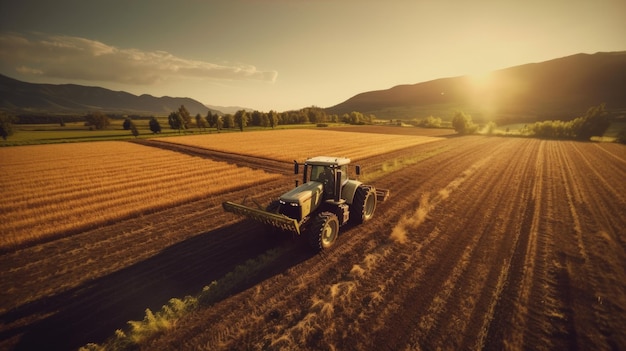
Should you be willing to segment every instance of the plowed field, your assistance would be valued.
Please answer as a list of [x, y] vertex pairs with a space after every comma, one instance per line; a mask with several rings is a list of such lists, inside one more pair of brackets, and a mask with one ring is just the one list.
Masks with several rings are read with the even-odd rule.
[[[374, 219], [360, 226], [345, 228], [334, 248], [322, 254], [312, 254], [300, 240], [267, 241], [255, 224], [222, 212], [221, 201], [240, 199], [249, 192], [257, 201], [266, 201], [293, 186], [293, 176], [286, 175], [253, 188], [222, 194], [0, 255], [1, 308], [0, 349], [74, 349], [89, 342], [101, 342], [129, 320], [142, 320], [146, 307], [156, 311], [171, 298], [194, 294], [249, 260], [278, 247], [279, 255], [252, 272], [222, 297], [180, 319], [167, 330], [139, 345], [144, 350], [313, 350], [562, 349], [609, 350], [626, 348], [626, 149], [621, 145], [472, 136], [452, 137], [360, 160], [365, 173], [378, 175], [372, 184], [392, 190], [390, 200], [379, 204]], [[26, 302], [20, 302], [23, 295], [33, 296]]]

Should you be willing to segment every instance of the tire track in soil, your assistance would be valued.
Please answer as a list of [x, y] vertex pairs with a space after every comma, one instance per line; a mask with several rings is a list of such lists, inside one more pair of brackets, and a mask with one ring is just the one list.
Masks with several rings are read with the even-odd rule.
[[[623, 250], [608, 247], [606, 251], [594, 249], [602, 238], [598, 233], [604, 233], [610, 237], [620, 235], [612, 228], [626, 228], [626, 218], [610, 209], [615, 208], [625, 208], [621, 196], [611, 184], [620, 184], [620, 182], [610, 183], [606, 181], [606, 177], [611, 177], [610, 173], [599, 172], [602, 162], [592, 166], [590, 159], [594, 154], [582, 153], [580, 149], [582, 145], [577, 143], [569, 143], [568, 148], [574, 152], [567, 152], [564, 144], [557, 144], [563, 164], [578, 166], [571, 172], [565, 172], [566, 195], [570, 206], [569, 210], [574, 221], [576, 252], [565, 263], [566, 271], [571, 288], [576, 293], [572, 294], [572, 304], [579, 307], [572, 317], [577, 331], [577, 343], [591, 349], [617, 348], [621, 345], [626, 345], [626, 336], [610, 335], [622, 322], [612, 317], [611, 309], [620, 306], [626, 309], [623, 286], [622, 291], [613, 288], [626, 278], [625, 269], [623, 265], [625, 256]], [[622, 261], [621, 270], [618, 266], [611, 269], [611, 274], [607, 276], [602, 274], [607, 268], [603, 258], [617, 252], [617, 261]], [[616, 206], [605, 206], [607, 198], [612, 198]], [[611, 307], [611, 302], [616, 302]]]
[[[404, 294], [410, 296], [420, 296], [418, 303], [406, 301], [401, 311], [418, 314], [411, 323], [414, 331], [408, 339], [408, 348], [465, 348], [460, 345], [474, 345], [476, 341], [463, 339], [463, 335], [480, 336], [480, 329], [464, 334], [465, 329], [486, 324], [490, 317], [489, 313], [482, 315], [482, 311], [490, 311], [486, 308], [481, 308], [481, 313], [476, 313], [476, 306], [490, 300], [492, 294], [486, 290], [497, 284], [487, 284], [487, 276], [497, 279], [501, 276], [497, 271], [491, 273], [489, 267], [494, 267], [493, 258], [498, 257], [498, 248], [504, 245], [498, 242], [503, 238], [495, 236], [500, 232], [497, 228], [510, 226], [511, 221], [484, 221], [474, 224], [466, 222], [479, 215], [487, 218], [501, 216], [497, 214], [505, 207], [519, 206], [519, 203], [506, 203], [509, 198], [495, 183], [512, 178], [520, 165], [516, 160], [510, 162], [514, 167], [500, 169], [498, 174], [489, 174], [487, 166], [471, 178], [465, 181], [463, 188], [478, 189], [479, 193], [472, 192], [473, 205], [467, 208], [467, 214], [460, 218], [436, 225], [434, 231], [441, 231], [440, 237], [450, 237], [449, 242], [437, 247], [438, 251], [433, 254], [433, 268], [427, 267], [428, 271], [419, 279], [405, 279], [409, 281], [422, 281], [422, 285], [413, 287], [413, 294]], [[453, 194], [444, 210], [456, 212], [457, 195]], [[499, 193], [495, 204], [490, 204], [489, 208], [484, 207], [485, 200], [493, 196], [492, 192]], [[455, 336], [440, 332], [442, 330], [455, 330]], [[388, 347], [392, 349], [400, 348], [402, 344], [398, 340], [398, 344]], [[424, 261], [429, 262], [429, 258], [425, 257]], [[425, 286], [428, 291], [424, 293]], [[475, 320], [476, 324], [469, 322]]]
[[[534, 183], [530, 187], [531, 193], [527, 200], [529, 204], [520, 222], [520, 229], [510, 256], [510, 263], [503, 269], [502, 280], [498, 280], [500, 295], [512, 297], [504, 300], [495, 299], [492, 307], [495, 320], [506, 320], [510, 318], [510, 325], [506, 325], [505, 328], [490, 328], [482, 346], [488, 349], [498, 349], [505, 348], [516, 349], [523, 348], [527, 332], [529, 320], [529, 304], [538, 289], [545, 298], [550, 294], [546, 286], [537, 285], [536, 281], [549, 281], [544, 275], [546, 247], [550, 244], [549, 237], [545, 235], [538, 235], [541, 215], [543, 211], [551, 211], [552, 207], [543, 208], [542, 203], [544, 188], [544, 167], [546, 160], [545, 142], [540, 141], [536, 153], [534, 167], [527, 167], [529, 179], [534, 179]], [[549, 339], [545, 343], [547, 350], [555, 346]]]
[[[584, 285], [593, 297], [597, 296], [595, 292], [597, 285], [592, 276], [587, 273], [585, 267], [589, 262], [589, 255], [587, 246], [583, 237], [583, 223], [577, 209], [584, 203], [583, 196], [584, 189], [581, 185], [578, 162], [574, 163], [565, 147], [566, 143], [550, 143], [553, 158], [549, 164], [558, 166], [554, 172], [560, 186], [556, 187], [565, 199], [563, 209], [557, 214], [566, 219], [566, 223], [570, 223], [570, 228], [565, 228], [561, 231], [555, 231], [556, 240], [566, 242], [563, 246], [565, 255], [560, 263], [563, 282], [568, 285], [566, 298], [561, 300], [569, 304], [564, 306], [570, 329], [576, 337], [574, 345], [586, 345], [585, 348], [600, 350], [602, 346], [596, 343], [597, 339], [583, 340], [580, 334], [597, 334], [594, 330], [600, 321], [589, 308], [590, 304], [589, 297], [579, 293]], [[586, 318], [580, 318], [577, 313], [582, 313]], [[567, 172], [558, 172], [558, 169], [565, 169]], [[575, 313], [570, 307], [577, 306]], [[573, 147], [570, 142], [568, 148]]]
[[[600, 303], [596, 296], [611, 296], [610, 300], [622, 309], [625, 305], [623, 296], [625, 279], [623, 264], [626, 258], [620, 248], [610, 250], [593, 248], [598, 238], [589, 235], [595, 233], [586, 226], [605, 217], [601, 216], [586, 216], [585, 209], [591, 203], [591, 207], [606, 208], [611, 214], [621, 207], [609, 197], [605, 197], [601, 189], [604, 182], [585, 178], [594, 173], [582, 166], [587, 164], [578, 157], [593, 157], [592, 144], [574, 144], [567, 142], [543, 141], [539, 159], [536, 164], [537, 180], [532, 203], [534, 208], [528, 233], [528, 245], [519, 245], [513, 257], [511, 277], [502, 294], [511, 298], [500, 301], [496, 309], [496, 319], [507, 320], [507, 316], [513, 316], [508, 327], [491, 331], [486, 344], [486, 349], [499, 349], [504, 348], [523, 349], [534, 348], [541, 345], [547, 349], [620, 349], [626, 343], [623, 333], [617, 333], [625, 321], [623, 315], [610, 308], [608, 303]], [[604, 264], [592, 264], [599, 252], [603, 257], [608, 253], [614, 252]], [[608, 220], [604, 224], [609, 232], [618, 228], [623, 228], [623, 224], [613, 225]], [[626, 169], [622, 168], [617, 174], [625, 175]], [[620, 184], [616, 177], [610, 184]], [[579, 145], [584, 146], [585, 152], [580, 149]]]

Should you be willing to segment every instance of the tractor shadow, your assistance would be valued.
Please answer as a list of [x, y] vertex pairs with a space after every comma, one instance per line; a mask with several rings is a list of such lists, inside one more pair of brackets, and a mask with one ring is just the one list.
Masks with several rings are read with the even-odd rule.
[[25, 327], [6, 330], [0, 336], [0, 341], [22, 335], [14, 350], [67, 350], [76, 349], [89, 343], [101, 343], [114, 334], [116, 329], [127, 329], [127, 320], [143, 320], [147, 308], [157, 311], [173, 297], [182, 298], [187, 295], [196, 296], [201, 292], [202, 288], [223, 277], [237, 267], [273, 248], [286, 245], [286, 253], [259, 272], [251, 275], [210, 302], [216, 303], [231, 295], [238, 293], [312, 257], [316, 254], [302, 244], [303, 240], [268, 240], [251, 222], [243, 221], [213, 231], [202, 233], [165, 249], [157, 255], [111, 274], [83, 284], [70, 290], [23, 305], [0, 316], [0, 323], [7, 324], [23, 319], [32, 319], [38, 321]]

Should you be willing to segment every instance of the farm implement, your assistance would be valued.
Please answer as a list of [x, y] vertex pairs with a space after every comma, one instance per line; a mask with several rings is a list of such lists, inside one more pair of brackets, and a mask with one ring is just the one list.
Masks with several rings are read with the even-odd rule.
[[[294, 160], [294, 174], [299, 174], [300, 166], [304, 166], [302, 184], [287, 192], [272, 202], [264, 209], [260, 206], [256, 208], [228, 201], [222, 204], [225, 211], [231, 212], [246, 217], [263, 224], [271, 229], [305, 236], [312, 247], [317, 250], [329, 249], [337, 239], [340, 227], [348, 223], [355, 224], [360, 224], [372, 218], [378, 201], [385, 201], [389, 196], [389, 190], [383, 189], [377, 189], [371, 185], [366, 185], [357, 180], [348, 178], [348, 167], [351, 159], [320, 156], [306, 160], [302, 165]], [[356, 165], [356, 174], [360, 175], [360, 167]]]

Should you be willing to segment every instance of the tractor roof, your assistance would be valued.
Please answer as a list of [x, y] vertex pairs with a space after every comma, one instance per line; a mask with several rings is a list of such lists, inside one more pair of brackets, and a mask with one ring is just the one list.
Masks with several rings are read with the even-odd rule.
[[320, 165], [324, 166], [329, 165], [334, 165], [339, 166], [346, 165], [350, 163], [350, 159], [348, 158], [336, 157], [318, 156], [306, 160], [306, 164], [313, 165]]

